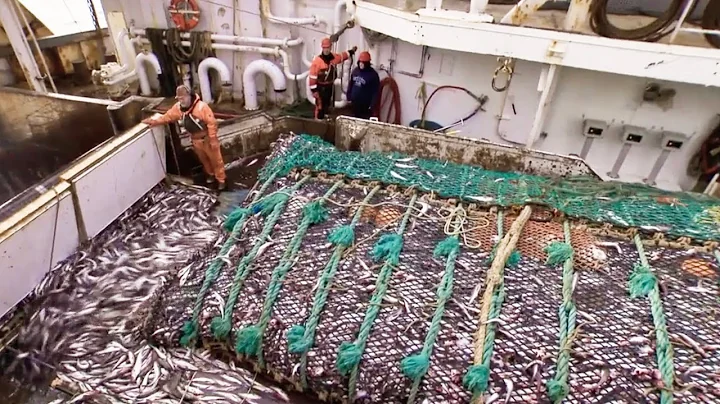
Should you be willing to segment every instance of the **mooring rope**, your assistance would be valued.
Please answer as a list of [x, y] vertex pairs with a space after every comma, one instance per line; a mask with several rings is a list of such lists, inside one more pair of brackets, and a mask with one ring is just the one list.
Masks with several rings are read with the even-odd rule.
[[398, 267], [403, 244], [403, 236], [412, 212], [412, 208], [417, 198], [417, 194], [413, 194], [409, 204], [411, 208], [406, 210], [396, 232], [382, 235], [374, 247], [372, 253], [374, 261], [385, 260], [376, 280], [375, 287], [357, 337], [354, 342], [343, 342], [339, 348], [336, 366], [340, 373], [345, 376], [349, 375], [348, 390], [348, 396], [350, 401], [354, 400], [355, 394], [360, 360], [365, 349], [367, 341], [375, 321], [380, 310], [380, 306], [387, 291], [394, 267]]
[[[499, 315], [501, 300], [504, 296], [504, 286], [501, 290], [498, 286], [502, 283], [504, 269], [519, 240], [523, 228], [532, 213], [530, 206], [525, 206], [520, 214], [513, 223], [509, 230], [497, 245], [492, 263], [487, 273], [485, 289], [482, 299], [482, 304], [478, 320], [479, 324], [474, 337], [474, 349], [473, 364], [468, 370], [463, 380], [463, 384], [473, 393], [473, 403], [482, 402], [482, 394], [487, 388], [490, 374], [489, 363], [491, 354], [487, 356], [487, 364], [484, 360], [485, 351], [492, 353], [491, 348], [485, 348], [488, 328], [494, 333], [495, 325], [488, 327], [490, 314]], [[499, 294], [495, 295], [497, 287]], [[498, 230], [502, 223], [498, 223]]]
[[258, 323], [244, 328], [238, 332], [238, 340], [242, 339], [243, 343], [238, 343], [238, 352], [247, 355], [254, 355], [258, 357], [258, 362], [261, 367], [265, 367], [262, 349], [264, 332], [271, 317], [274, 304], [278, 298], [286, 275], [292, 267], [302, 244], [304, 238], [310, 226], [324, 222], [328, 217], [328, 212], [324, 205], [327, 198], [335, 192], [344, 182], [340, 180], [335, 183], [322, 197], [307, 203], [303, 208], [302, 212], [303, 216], [293, 237], [288, 244], [277, 266], [273, 272], [268, 286], [262, 311]]
[[310, 314], [305, 325], [294, 325], [288, 332], [288, 350], [292, 353], [301, 354], [300, 365], [301, 384], [303, 388], [307, 388], [307, 354], [314, 343], [315, 333], [330, 291], [330, 287], [345, 250], [354, 243], [354, 230], [362, 215], [364, 207], [381, 187], [377, 185], [370, 190], [356, 210], [350, 224], [335, 228], [328, 237], [330, 242], [336, 246], [320, 277], [313, 301]]
[[277, 171], [269, 176], [252, 199], [249, 208], [236, 208], [227, 218], [224, 225], [231, 233], [223, 245], [220, 251], [206, 270], [202, 284], [195, 301], [191, 318], [183, 326], [180, 341], [181, 345], [186, 347], [191, 346], [196, 342], [199, 329], [198, 319], [202, 309], [203, 303], [209, 289], [217, 278], [231, 248], [232, 248], [248, 217], [252, 215], [252, 209], [267, 189], [277, 176]]
[[[290, 197], [287, 193], [277, 192], [270, 195], [257, 205], [257, 209], [263, 215], [267, 217], [264, 226], [253, 247], [240, 261], [236, 269], [231, 288], [223, 311], [221, 315], [212, 319], [211, 324], [211, 331], [215, 337], [221, 340], [227, 338], [232, 328], [232, 315], [235, 304], [245, 280], [249, 275], [252, 264], [258, 252], [267, 239], [285, 208]], [[295, 183], [289, 193], [293, 193], [299, 188], [311, 177], [307, 175]]]
[[656, 353], [658, 365], [664, 386], [660, 394], [660, 404], [668, 404], [673, 402], [674, 372], [673, 359], [674, 355], [672, 345], [670, 341], [657, 278], [651, 269], [645, 253], [641, 237], [636, 232], [634, 240], [640, 259], [629, 279], [628, 286], [630, 294], [632, 298], [647, 296], [650, 302], [656, 336]]
[[453, 288], [455, 264], [460, 248], [460, 243], [458, 235], [448, 236], [448, 237], [436, 245], [433, 255], [437, 258], [446, 257], [445, 270], [437, 292], [437, 305], [426, 336], [422, 350], [419, 354], [409, 356], [403, 359], [401, 363], [401, 369], [406, 376], [413, 380], [413, 384], [407, 402], [409, 404], [414, 403], [416, 397], [422, 380], [429, 368], [430, 359], [435, 341], [440, 330], [441, 321], [445, 311], [445, 306], [447, 302], [451, 297]]
[[562, 292], [563, 300], [559, 308], [559, 350], [554, 379], [547, 381], [547, 392], [551, 402], [560, 403], [569, 393], [569, 387], [568, 382], [569, 374], [570, 354], [575, 327], [577, 314], [573, 296], [573, 282], [574, 274], [573, 265], [574, 253], [571, 242], [570, 223], [566, 219], [563, 224], [565, 243], [553, 242], [544, 250], [548, 255], [546, 263], [552, 267], [563, 263], [562, 283]]

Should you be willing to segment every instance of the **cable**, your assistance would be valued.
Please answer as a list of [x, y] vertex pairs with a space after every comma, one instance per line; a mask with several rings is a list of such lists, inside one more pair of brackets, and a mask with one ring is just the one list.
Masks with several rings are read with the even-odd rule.
[[478, 105], [475, 110], [465, 117], [455, 121], [450, 126], [466, 121], [475, 116], [479, 111], [483, 110], [483, 108], [488, 99], [486, 95], [477, 96], [467, 89], [463, 87], [456, 86], [450, 85], [444, 85], [436, 88], [430, 95], [425, 102], [422, 109], [420, 123], [420, 127], [423, 127], [423, 123], [425, 122], [426, 110], [433, 96], [439, 91], [445, 89], [452, 89], [459, 90], [463, 91], [477, 101]]
[[[702, 29], [716, 30], [720, 30], [720, 0], [710, 0], [706, 6], [703, 13], [701, 23]], [[720, 49], [720, 36], [706, 33], [705, 36], [706, 40], [713, 46]]]
[[655, 21], [646, 26], [634, 29], [626, 29], [620, 28], [614, 25], [609, 21], [607, 8], [610, 0], [593, 0], [590, 9], [590, 25], [592, 30], [600, 36], [618, 39], [637, 40], [652, 42], [656, 41], [672, 31], [673, 24], [682, 12], [687, 0], [672, 0], [666, 11], [661, 14]]
[[[380, 121], [383, 122], [400, 125], [401, 123], [401, 101], [398, 86], [395, 80], [391, 77], [386, 77], [380, 81], [379, 96], [379, 101], [373, 106], [372, 113], [373, 116], [377, 116]], [[386, 90], [391, 94], [389, 104], [385, 104], [385, 96], [382, 90]], [[384, 110], [387, 110], [387, 114], [383, 117], [381, 115]], [[391, 111], [394, 111], [394, 115], [391, 118]]]

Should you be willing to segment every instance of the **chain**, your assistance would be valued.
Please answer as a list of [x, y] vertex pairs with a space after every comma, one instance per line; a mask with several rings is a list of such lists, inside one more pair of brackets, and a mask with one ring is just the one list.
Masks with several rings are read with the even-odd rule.
[[[502, 92], [506, 90], [509, 86], [512, 79], [513, 74], [514, 70], [514, 59], [510, 58], [502, 57], [497, 58], [498, 65], [494, 72], [492, 80], [492, 87], [494, 91], [498, 92]], [[501, 73], [507, 77], [505, 83], [502, 87], [498, 87], [497, 80]]]

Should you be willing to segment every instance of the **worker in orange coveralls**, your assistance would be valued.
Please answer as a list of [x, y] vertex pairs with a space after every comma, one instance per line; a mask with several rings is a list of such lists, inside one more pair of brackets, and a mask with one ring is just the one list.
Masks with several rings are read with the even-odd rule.
[[309, 82], [310, 88], [315, 99], [315, 119], [324, 119], [330, 108], [333, 98], [334, 82], [337, 76], [337, 65], [342, 63], [355, 53], [358, 47], [354, 47], [347, 52], [340, 54], [331, 52], [332, 41], [328, 38], [324, 38], [321, 43], [322, 49], [322, 53], [314, 58], [309, 70]]
[[151, 127], [160, 125], [164, 125], [174, 121], [180, 121], [180, 123], [191, 136], [192, 144], [194, 150], [203, 167], [206, 177], [206, 183], [210, 186], [216, 179], [218, 191], [226, 191], [226, 175], [218, 137], [218, 127], [216, 119], [210, 107], [186, 86], [182, 85], [176, 88], [176, 103], [164, 115], [157, 119], [148, 118], [142, 121]]

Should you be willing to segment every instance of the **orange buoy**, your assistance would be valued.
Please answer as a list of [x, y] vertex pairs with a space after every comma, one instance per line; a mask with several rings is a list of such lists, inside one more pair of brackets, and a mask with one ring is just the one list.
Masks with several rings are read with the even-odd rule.
[[190, 31], [198, 25], [200, 18], [200, 11], [196, 0], [171, 0], [171, 3], [168, 9], [172, 19], [177, 28], [182, 31]]

